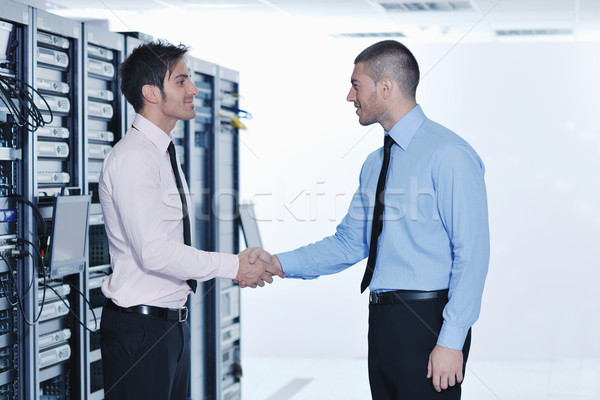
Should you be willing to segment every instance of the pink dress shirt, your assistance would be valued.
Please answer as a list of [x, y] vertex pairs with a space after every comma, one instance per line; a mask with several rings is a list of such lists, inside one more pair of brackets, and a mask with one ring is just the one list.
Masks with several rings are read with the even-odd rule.
[[[133, 126], [113, 148], [104, 161], [99, 186], [99, 195], [105, 223], [113, 272], [101, 287], [104, 295], [118, 305], [124, 307], [142, 304], [170, 308], [178, 308], [184, 305], [191, 290], [186, 282], [187, 279], [208, 280], [215, 277], [235, 279], [239, 266], [237, 255], [202, 251], [183, 243], [183, 226], [181, 202], [167, 150], [172, 137], [137, 113]], [[180, 169], [183, 186], [188, 188], [185, 177]], [[190, 207], [190, 220], [193, 220], [193, 207]], [[188, 193], [186, 193], [188, 204], [192, 204]]]

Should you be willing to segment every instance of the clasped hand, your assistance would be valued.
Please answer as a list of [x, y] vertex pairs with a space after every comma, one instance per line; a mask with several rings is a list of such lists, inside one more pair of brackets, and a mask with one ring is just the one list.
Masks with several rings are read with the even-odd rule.
[[241, 288], [248, 287], [255, 288], [258, 286], [263, 287], [267, 283], [272, 283], [274, 274], [284, 279], [285, 276], [280, 263], [277, 257], [272, 255], [261, 248], [256, 247], [247, 249], [238, 254], [239, 262], [239, 268], [238, 273], [234, 282], [239, 283]]

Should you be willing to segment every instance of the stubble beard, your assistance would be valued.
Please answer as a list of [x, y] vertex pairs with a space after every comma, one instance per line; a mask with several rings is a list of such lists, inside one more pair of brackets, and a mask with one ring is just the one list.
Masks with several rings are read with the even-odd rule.
[[383, 106], [382, 107], [377, 96], [377, 93], [373, 93], [366, 103], [369, 104], [370, 114], [369, 116], [364, 109], [361, 102], [361, 109], [364, 113], [359, 117], [359, 123], [363, 126], [367, 126], [372, 124], [381, 122], [382, 119], [385, 114], [385, 110]]

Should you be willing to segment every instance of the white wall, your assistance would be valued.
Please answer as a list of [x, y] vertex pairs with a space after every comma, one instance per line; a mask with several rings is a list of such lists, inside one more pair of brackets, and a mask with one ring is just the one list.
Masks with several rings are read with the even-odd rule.
[[[424, 82], [421, 99], [429, 115], [460, 133], [479, 151], [487, 166], [492, 248], [492, 257], [481, 317], [475, 331], [474, 356], [489, 358], [532, 358], [543, 359], [568, 356], [600, 356], [600, 324], [595, 317], [600, 310], [600, 301], [595, 293], [600, 276], [599, 265], [600, 215], [597, 208], [600, 203], [598, 180], [600, 148], [600, 126], [597, 120], [600, 105], [598, 71], [600, 66], [597, 44], [570, 43], [518, 44], [467, 45], [458, 47], [436, 69], [431, 79]], [[424, 49], [424, 62], [437, 58], [431, 46]]]
[[[427, 44], [406, 42], [420, 62], [423, 79], [416, 96], [428, 116], [465, 137], [481, 155], [487, 167], [492, 249], [492, 256], [480, 320], [475, 326], [472, 359], [548, 359], [567, 356], [600, 356], [599, 298], [596, 291], [600, 277], [600, 225], [598, 180], [600, 148], [600, 81], [597, 75], [600, 65], [597, 43], [463, 43], [452, 49], [453, 44]], [[179, 18], [176, 24], [162, 24], [172, 16], [128, 18], [129, 27], [191, 45], [194, 55], [241, 71], [243, 106], [255, 116], [241, 137], [242, 197], [255, 202], [265, 249], [276, 252], [292, 249], [334, 232], [358, 183], [358, 170], [367, 154], [381, 145], [382, 128], [359, 126], [352, 104], [345, 102], [354, 57], [373, 41], [334, 39], [320, 33], [320, 21], [273, 16], [220, 17], [217, 13], [195, 22]], [[267, 288], [243, 291], [243, 351], [245, 355], [366, 357], [367, 297], [358, 293], [364, 262], [342, 273], [312, 281], [279, 280]]]

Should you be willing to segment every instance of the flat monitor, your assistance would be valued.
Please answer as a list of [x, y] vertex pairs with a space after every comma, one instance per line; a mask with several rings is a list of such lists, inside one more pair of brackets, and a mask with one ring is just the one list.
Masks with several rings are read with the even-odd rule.
[[241, 204], [239, 207], [240, 220], [242, 229], [247, 247], [262, 247], [262, 243], [254, 210], [254, 206], [253, 202], [248, 204]]
[[68, 275], [80, 272], [84, 269], [87, 258], [86, 246], [87, 240], [89, 221], [89, 212], [91, 196], [87, 195], [76, 195], [72, 196], [57, 196], [54, 203], [52, 231], [50, 241], [49, 260], [50, 279], [59, 278]]

